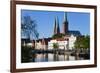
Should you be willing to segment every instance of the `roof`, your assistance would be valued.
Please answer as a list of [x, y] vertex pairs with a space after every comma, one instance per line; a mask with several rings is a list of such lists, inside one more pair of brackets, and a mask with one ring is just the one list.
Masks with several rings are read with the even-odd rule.
[[59, 38], [55, 40], [60, 41], [66, 41], [64, 40], [68, 41], [68, 39], [63, 38]]
[[68, 35], [80, 36], [81, 36], [81, 35], [80, 31], [68, 31]]

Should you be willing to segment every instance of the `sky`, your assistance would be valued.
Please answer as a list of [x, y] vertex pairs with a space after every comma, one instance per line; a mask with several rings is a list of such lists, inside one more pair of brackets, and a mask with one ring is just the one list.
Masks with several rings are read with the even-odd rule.
[[[39, 11], [35, 10], [21, 10], [21, 17], [23, 18], [25, 16], [30, 16], [32, 20], [35, 20], [37, 24], [37, 30], [39, 34], [39, 38], [45, 38], [43, 37], [47, 38], [52, 36], [53, 34], [54, 25], [55, 21], [55, 17], [58, 17], [59, 22], [60, 30], [62, 33], [62, 29], [64, 18], [64, 12], [62, 11], [63, 12], [59, 11], [41, 11], [37, 10]], [[76, 12], [65, 12], [67, 13], [67, 17], [69, 25], [69, 31], [72, 30], [76, 30], [81, 31], [79, 32], [83, 35], [89, 35], [90, 33], [90, 13]], [[33, 37], [34, 39], [34, 36]]]

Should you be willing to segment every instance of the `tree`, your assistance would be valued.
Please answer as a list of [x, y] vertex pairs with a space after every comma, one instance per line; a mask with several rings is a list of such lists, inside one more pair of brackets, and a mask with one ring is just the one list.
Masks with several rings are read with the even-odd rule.
[[58, 43], [53, 43], [53, 47], [54, 49], [58, 49], [59, 47]]
[[74, 44], [74, 47], [77, 48], [90, 48], [90, 36], [89, 35], [85, 36], [77, 37], [77, 39]]
[[33, 39], [33, 35], [35, 39], [38, 39], [39, 35], [39, 34], [37, 30], [37, 25], [35, 20], [32, 20], [30, 16], [24, 16], [21, 21], [21, 27], [22, 33], [21, 31], [22, 35], [23, 35], [27, 37], [27, 38], [31, 40], [32, 37]]
[[76, 59], [78, 59], [80, 51], [81, 52], [85, 53], [84, 54], [84, 58], [90, 58], [89, 54], [90, 46], [90, 36], [89, 35], [85, 36], [86, 35], [79, 37], [77, 37], [77, 39], [74, 44], [74, 46], [76, 50]]
[[32, 59], [31, 54], [31, 47], [25, 46], [21, 46], [21, 62], [23, 63], [27, 62], [31, 62], [31, 57]]
[[61, 37], [65, 36], [65, 34], [59, 33], [60, 34], [55, 34], [51, 37], [55, 39], [58, 38], [63, 38]]
[[87, 36], [83, 37], [85, 38], [84, 41], [84, 48], [88, 49], [87, 48], [89, 49], [90, 47], [90, 38], [88, 34]]
[[53, 43], [54, 53], [56, 53], [58, 56], [58, 52], [59, 44], [58, 43]]

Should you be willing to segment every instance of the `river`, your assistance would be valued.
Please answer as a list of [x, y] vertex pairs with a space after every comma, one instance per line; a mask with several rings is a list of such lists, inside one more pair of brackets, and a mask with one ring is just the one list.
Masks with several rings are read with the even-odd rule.
[[32, 62], [43, 62], [56, 61], [69, 61], [80, 60], [84, 60], [84, 58], [77, 56], [73, 56], [66, 54], [56, 54], [50, 53], [46, 53], [44, 54], [33, 54], [32, 57]]

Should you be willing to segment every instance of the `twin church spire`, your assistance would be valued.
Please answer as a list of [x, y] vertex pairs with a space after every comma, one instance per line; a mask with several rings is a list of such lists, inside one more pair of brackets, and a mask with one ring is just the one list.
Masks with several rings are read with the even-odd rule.
[[[68, 14], [64, 13], [64, 17], [63, 24], [62, 32], [63, 34], [67, 34], [68, 30], [68, 26], [67, 15]], [[60, 32], [59, 21], [57, 16], [55, 19], [54, 30], [54, 34], [59, 34]]]

